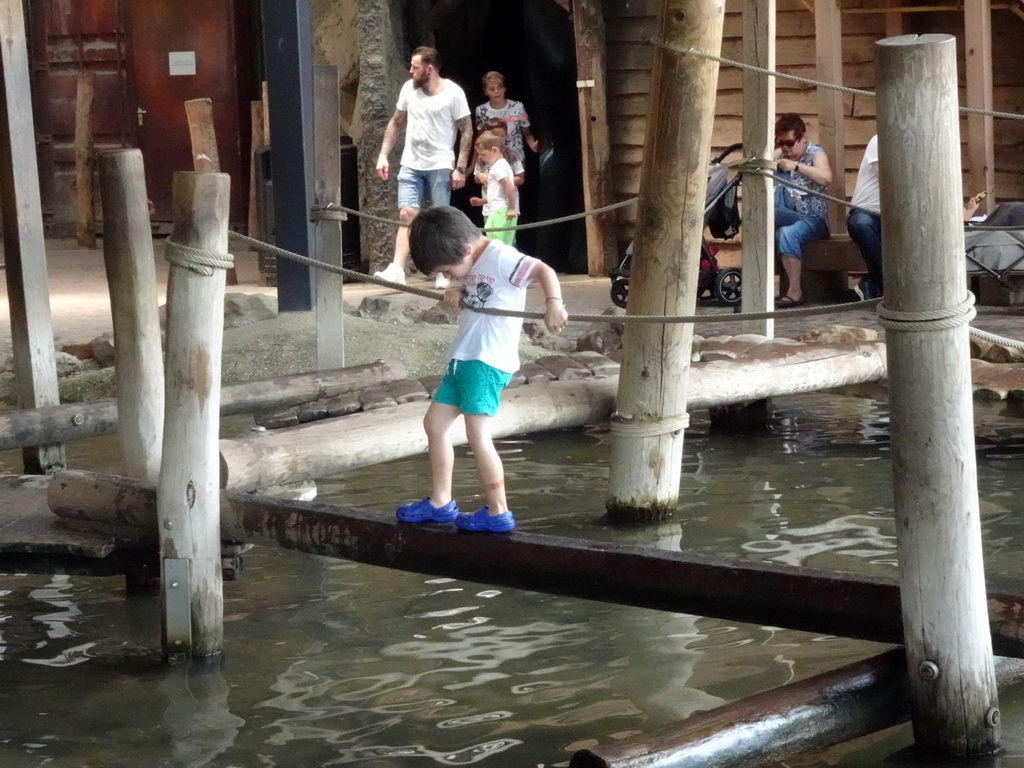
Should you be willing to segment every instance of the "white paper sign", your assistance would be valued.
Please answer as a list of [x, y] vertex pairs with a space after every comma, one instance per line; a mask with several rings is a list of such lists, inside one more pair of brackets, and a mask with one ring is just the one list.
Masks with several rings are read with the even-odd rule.
[[172, 76], [187, 76], [196, 74], [196, 62], [195, 51], [172, 51], [168, 53], [169, 63], [169, 74]]

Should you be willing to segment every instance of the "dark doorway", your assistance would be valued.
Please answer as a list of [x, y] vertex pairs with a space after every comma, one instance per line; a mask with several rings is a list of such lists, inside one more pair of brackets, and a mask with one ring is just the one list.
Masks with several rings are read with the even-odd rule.
[[[437, 48], [442, 58], [442, 74], [460, 84], [465, 90], [471, 109], [485, 100], [480, 77], [489, 70], [499, 70], [507, 79], [507, 97], [523, 102], [530, 116], [532, 132], [540, 139], [540, 153], [525, 152], [526, 183], [520, 188], [522, 224], [579, 213], [583, 209], [581, 150], [576, 81], [575, 45], [572, 24], [567, 12], [553, 0], [525, 0], [513, 3], [490, 0], [465, 0], [438, 19], [434, 33]], [[560, 272], [586, 273], [585, 225], [581, 220], [519, 232], [516, 243], [523, 252], [536, 256]], [[453, 194], [452, 202], [480, 222], [479, 209], [471, 209], [467, 200], [480, 189], [471, 181], [465, 190]]]

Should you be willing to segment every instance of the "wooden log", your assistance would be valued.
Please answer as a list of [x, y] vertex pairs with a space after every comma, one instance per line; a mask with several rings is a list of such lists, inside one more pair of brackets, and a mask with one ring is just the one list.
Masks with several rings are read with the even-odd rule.
[[[507, 537], [460, 536], [451, 526], [411, 526], [398, 523], [392, 514], [375, 513], [350, 507], [225, 491], [221, 493], [221, 534], [224, 539], [260, 543], [396, 569], [602, 601], [888, 643], [898, 643], [902, 640], [898, 580], [773, 563], [757, 563], [694, 552], [669, 551], [519, 532]], [[142, 481], [81, 471], [66, 471], [56, 474], [47, 492], [50, 509], [66, 523], [93, 521], [110, 525], [109, 530], [133, 540], [157, 525], [153, 486]], [[1024, 659], [1024, 593], [992, 592], [988, 595], [993, 643], [999, 654]]]
[[75, 153], [75, 211], [77, 243], [83, 247], [96, 248], [95, 213], [95, 204], [93, 192], [94, 161], [93, 144], [93, 122], [92, 118], [95, 83], [95, 72], [88, 70], [79, 71], [77, 83], [75, 133], [74, 145]]
[[[774, 308], [775, 272], [773, 181], [769, 177], [750, 174], [743, 178], [742, 284], [741, 301], [743, 313], [765, 312]], [[742, 140], [744, 157], [771, 161], [774, 155], [775, 79], [744, 69], [743, 76], [743, 117]], [[775, 71], [776, 13], [775, 0], [744, 0], [742, 13], [744, 60], [751, 64]], [[774, 336], [774, 319], [744, 320], [741, 326], [744, 333], [758, 333], [770, 337]]]
[[[718, 63], [678, 54], [657, 48], [651, 91], [651, 119], [647, 129], [637, 219], [643, 222], [636, 237], [627, 315], [688, 314], [695, 310], [701, 244]], [[607, 509], [611, 518], [631, 522], [672, 516], [678, 500], [687, 404], [687, 387], [693, 326], [689, 324], [628, 324], [623, 337], [623, 357], [616, 413], [612, 420], [612, 444]], [[657, 37], [671, 45], [718, 55], [721, 50], [724, 4], [710, 0], [662, 0]]]
[[[160, 520], [161, 575], [164, 591], [164, 655], [186, 652], [198, 659], [221, 654], [223, 646], [223, 603], [221, 565], [217, 451], [223, 334], [224, 271], [210, 268], [208, 274], [173, 263], [168, 281], [166, 376], [166, 409], [162, 465], [158, 485], [158, 513]], [[226, 174], [177, 172], [172, 179], [173, 230], [171, 240], [178, 245], [220, 255], [227, 254], [231, 180]], [[187, 560], [188, 588], [191, 619], [191, 637], [170, 634], [172, 589], [185, 586], [166, 578], [169, 565]]]
[[[901, 570], [905, 643], [911, 680], [914, 733], [918, 746], [928, 751], [954, 755], [988, 754], [999, 749], [998, 701], [984, 598], [985, 587], [970, 383], [967, 293], [965, 289], [959, 127], [955, 38], [948, 35], [910, 35], [879, 41], [877, 49], [880, 181], [884, 253], [899, 255], [884, 261], [886, 293], [882, 316], [887, 332], [887, 351], [890, 373], [890, 420], [898, 551]], [[953, 322], [921, 329], [911, 321], [926, 312], [944, 312]]]
[[[0, 0], [0, 68], [3, 92], [0, 102], [0, 216], [3, 222], [4, 255], [18, 402], [19, 408], [33, 408], [57, 404], [59, 400], [53, 338], [33, 117], [26, 33], [22, 0]], [[65, 465], [64, 447], [58, 445], [39, 445], [25, 448], [22, 453], [26, 473], [43, 474]]]
[[[374, 363], [342, 369], [290, 375], [224, 386], [221, 392], [220, 415], [225, 416], [287, 407], [362, 389], [369, 386], [404, 380], [408, 374], [402, 363], [379, 361]], [[64, 442], [117, 432], [119, 421], [116, 401], [107, 400], [93, 403], [73, 403], [0, 413], [0, 450], [53, 442]]]
[[[602, 3], [597, 0], [573, 0], [571, 10], [576, 51], [580, 130], [581, 138], [584, 209], [592, 210], [610, 205], [613, 201], [611, 181], [610, 150], [605, 77], [606, 67], [605, 31]], [[617, 262], [617, 253], [614, 211], [588, 216], [586, 222], [588, 274], [593, 277], [605, 277]]]
[[263, 147], [263, 101], [250, 101], [251, 130], [248, 213], [247, 226], [248, 237], [264, 240], [264, 235], [259, 225], [259, 213], [256, 166], [257, 160], [257, 151]]
[[[353, 468], [424, 452], [427, 442], [420, 425], [427, 403], [412, 403], [296, 427], [221, 441], [222, 485], [230, 489], [247, 490], [334, 475]], [[701, 408], [878, 380], [885, 377], [884, 345], [877, 341], [836, 347], [806, 348], [789, 354], [784, 365], [762, 360], [719, 361], [695, 366], [690, 372], [690, 408]], [[567, 382], [553, 382], [504, 390], [493, 428], [494, 436], [507, 436], [550, 429], [575, 427], [609, 418], [619, 378], [612, 376]], [[460, 420], [452, 436], [457, 445], [466, 442]], [[551, 372], [541, 369], [548, 378]]]
[[[832, 182], [828, 186], [828, 193], [841, 199], [845, 198], [845, 149], [846, 145], [843, 98], [842, 93], [833, 89], [819, 88], [817, 92], [818, 98], [818, 121], [817, 142], [827, 154], [831, 166], [834, 170]], [[813, 7], [815, 27], [815, 45], [816, 77], [826, 82], [842, 85], [843, 77], [843, 45], [841, 7], [835, 0], [813, 0]], [[830, 202], [828, 208], [828, 218], [831, 231], [837, 232], [845, 231], [846, 210]]]
[[155, 264], [142, 153], [138, 148], [103, 153], [99, 160], [101, 193], [104, 204], [104, 261], [110, 294], [114, 336], [115, 369], [117, 393], [117, 413], [122, 416], [124, 427], [120, 432], [123, 462], [128, 475], [155, 482], [159, 477], [164, 409], [164, 376]]
[[[965, 106], [982, 110], [993, 111], [992, 20], [991, 0], [977, 0], [964, 6], [964, 52], [966, 76]], [[988, 196], [979, 206], [978, 214], [992, 213], [997, 203], [995, 168], [994, 119], [991, 115], [967, 114], [967, 151], [969, 162], [968, 168], [970, 188], [967, 194], [975, 194], [984, 190], [989, 192]]]
[[[811, 753], [906, 722], [909, 718], [906, 660], [901, 647], [878, 655], [710, 710], [693, 714], [689, 718], [651, 732], [628, 737], [597, 748], [577, 750], [570, 759], [569, 768], [647, 768], [658, 765], [670, 765], [674, 768], [704, 768], [711, 765], [733, 768], [763, 766]], [[1003, 686], [1024, 680], [1024, 661], [1001, 657], [998, 661], [999, 683]]]
[[[317, 209], [341, 205], [340, 139], [338, 70], [336, 66], [314, 65], [313, 74], [314, 205]], [[344, 326], [343, 281], [340, 274], [319, 269], [315, 272], [316, 342], [317, 366], [320, 369], [344, 367]], [[315, 259], [337, 267], [342, 267], [342, 220], [322, 218], [326, 213], [319, 212], [313, 219], [315, 223]]]

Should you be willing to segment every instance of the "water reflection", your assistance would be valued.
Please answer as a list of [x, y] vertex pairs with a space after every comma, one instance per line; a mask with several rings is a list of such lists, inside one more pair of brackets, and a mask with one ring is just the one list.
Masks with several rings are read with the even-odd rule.
[[170, 737], [171, 755], [183, 765], [198, 768], [214, 764], [214, 760], [232, 746], [246, 721], [231, 712], [228, 705], [229, 685], [220, 671], [207, 669], [198, 672], [186, 663], [165, 675], [158, 688], [165, 702], [163, 722]]

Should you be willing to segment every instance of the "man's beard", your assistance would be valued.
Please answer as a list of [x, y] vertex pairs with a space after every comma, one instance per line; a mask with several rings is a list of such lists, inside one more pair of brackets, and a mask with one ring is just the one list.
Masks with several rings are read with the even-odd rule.
[[414, 88], [421, 89], [428, 83], [430, 79], [428, 74], [424, 73], [418, 77], [414, 76], [412, 77], [412, 81]]

